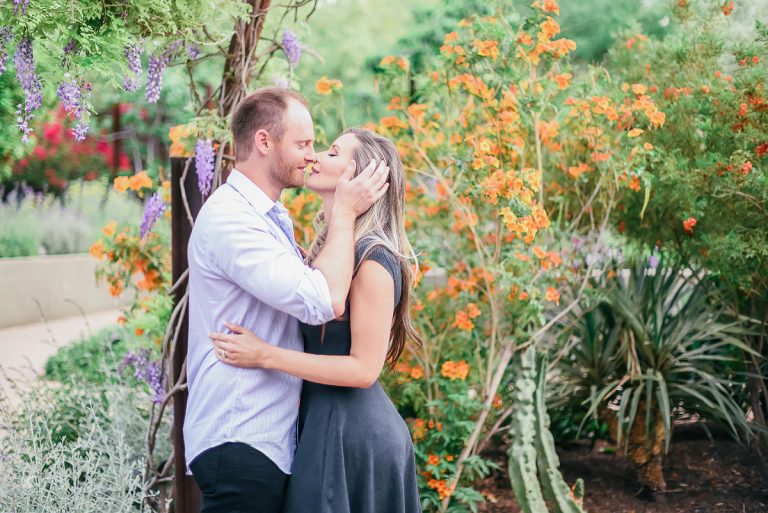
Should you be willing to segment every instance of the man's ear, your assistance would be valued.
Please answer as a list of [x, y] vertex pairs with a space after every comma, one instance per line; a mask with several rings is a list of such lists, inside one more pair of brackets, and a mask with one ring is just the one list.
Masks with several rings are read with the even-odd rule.
[[266, 156], [272, 149], [274, 143], [267, 131], [263, 129], [260, 129], [255, 132], [254, 137], [254, 144], [256, 151], [258, 151], [261, 156]]

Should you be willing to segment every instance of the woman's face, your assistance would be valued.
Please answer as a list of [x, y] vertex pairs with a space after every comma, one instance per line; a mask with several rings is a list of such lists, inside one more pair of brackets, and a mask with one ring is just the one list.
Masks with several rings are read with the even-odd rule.
[[333, 143], [328, 150], [317, 154], [317, 160], [310, 169], [310, 172], [305, 182], [306, 187], [319, 194], [335, 192], [337, 184], [346, 167], [353, 158], [353, 153], [359, 143], [357, 137], [353, 134], [344, 134], [337, 138]]

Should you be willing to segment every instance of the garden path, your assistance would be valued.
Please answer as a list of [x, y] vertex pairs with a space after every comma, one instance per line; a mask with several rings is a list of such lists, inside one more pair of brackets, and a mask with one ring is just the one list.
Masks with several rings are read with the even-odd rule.
[[13, 404], [18, 398], [16, 387], [26, 388], [30, 386], [43, 371], [46, 360], [57, 351], [60, 347], [88, 336], [104, 328], [115, 324], [119, 315], [119, 310], [109, 310], [33, 324], [0, 329], [0, 396], [6, 395]]

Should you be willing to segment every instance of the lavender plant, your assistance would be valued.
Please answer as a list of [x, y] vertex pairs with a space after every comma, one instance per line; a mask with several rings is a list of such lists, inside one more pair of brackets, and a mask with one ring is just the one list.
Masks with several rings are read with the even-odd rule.
[[[110, 511], [137, 511], [145, 496], [142, 484], [142, 473], [144, 464], [143, 445], [146, 421], [145, 394], [124, 384], [113, 384], [101, 387], [82, 384], [61, 387], [39, 386], [24, 395], [18, 407], [12, 407], [6, 399], [0, 398], [0, 466], [0, 511], [77, 511], [83, 513]], [[63, 440], [59, 435], [63, 418], [76, 428], [77, 437]]]

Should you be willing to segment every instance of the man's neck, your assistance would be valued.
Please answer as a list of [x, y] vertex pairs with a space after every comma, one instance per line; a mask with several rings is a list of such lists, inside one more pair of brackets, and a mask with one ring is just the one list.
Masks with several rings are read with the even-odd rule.
[[264, 164], [250, 161], [236, 163], [235, 169], [246, 177], [256, 185], [273, 201], [277, 201], [283, 191], [283, 187], [280, 183], [275, 183], [271, 178], [268, 168]]

